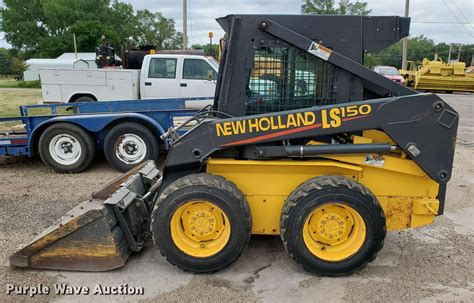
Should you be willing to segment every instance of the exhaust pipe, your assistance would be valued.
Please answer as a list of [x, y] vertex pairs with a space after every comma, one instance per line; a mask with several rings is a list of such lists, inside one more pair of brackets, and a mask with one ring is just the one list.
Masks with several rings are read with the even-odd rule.
[[144, 243], [149, 238], [149, 219], [155, 193], [161, 184], [160, 173], [153, 161], [148, 161], [114, 180], [98, 191], [94, 192], [91, 199], [80, 204], [65, 215], [55, 224], [49, 227], [33, 240], [9, 257], [10, 264], [19, 267], [87, 271], [106, 271], [123, 266], [131, 253], [140, 251]]

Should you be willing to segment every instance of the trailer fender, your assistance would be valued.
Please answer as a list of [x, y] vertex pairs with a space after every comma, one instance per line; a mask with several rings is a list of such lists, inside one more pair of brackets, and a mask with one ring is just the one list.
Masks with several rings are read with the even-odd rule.
[[83, 128], [87, 131], [91, 133], [96, 137], [111, 125], [117, 125], [120, 120], [127, 121], [133, 121], [144, 124], [144, 125], [149, 127], [159, 138], [165, 131], [162, 125], [148, 116], [138, 113], [120, 113], [118, 114], [82, 115], [68, 116], [60, 116], [47, 120], [40, 124], [32, 131], [29, 142], [29, 148], [33, 155], [36, 155], [37, 144], [42, 132], [48, 127], [56, 123], [69, 123], [74, 124]]

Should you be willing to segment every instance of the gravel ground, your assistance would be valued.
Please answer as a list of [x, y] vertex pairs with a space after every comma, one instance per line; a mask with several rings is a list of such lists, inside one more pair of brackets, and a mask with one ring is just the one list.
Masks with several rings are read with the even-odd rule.
[[253, 237], [248, 248], [234, 265], [213, 275], [197, 275], [183, 272], [168, 264], [150, 244], [142, 253], [133, 255], [125, 267], [108, 273], [86, 273], [13, 269], [8, 266], [7, 257], [14, 252], [18, 245], [29, 240], [78, 203], [88, 198], [91, 192], [119, 174], [105, 163], [103, 157], [99, 157], [91, 169], [79, 175], [59, 175], [46, 168], [38, 161], [14, 158], [0, 160], [0, 243], [3, 248], [0, 253], [1, 260], [0, 277], [3, 288], [0, 297], [0, 302], [28, 299], [27, 295], [6, 295], [6, 283], [18, 286], [31, 286], [41, 284], [52, 288], [54, 284], [65, 283], [72, 286], [117, 285], [122, 283], [144, 287], [145, 294], [140, 296], [69, 296], [37, 295], [33, 298], [38, 301], [107, 301], [111, 299], [119, 301], [139, 300], [144, 302], [209, 301], [217, 302], [228, 301], [270, 301], [274, 302], [327, 300], [376, 301], [474, 301], [474, 226], [472, 222], [474, 211], [472, 191], [474, 182], [474, 168], [472, 156], [474, 148], [474, 95], [441, 95], [449, 103], [458, 110], [461, 116], [453, 177], [449, 184], [445, 215], [436, 219], [433, 225], [422, 228], [389, 233], [383, 249], [376, 260], [365, 269], [348, 277], [336, 278], [315, 277], [305, 272], [287, 256], [278, 237]]

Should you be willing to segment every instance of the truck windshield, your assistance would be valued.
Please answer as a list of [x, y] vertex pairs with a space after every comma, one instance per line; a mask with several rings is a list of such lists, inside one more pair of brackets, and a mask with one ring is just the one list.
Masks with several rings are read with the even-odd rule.
[[210, 66], [214, 68], [216, 72], [218, 72], [219, 66], [219, 62], [214, 58], [210, 57], [208, 62], [210, 63], [208, 64], [212, 65]]

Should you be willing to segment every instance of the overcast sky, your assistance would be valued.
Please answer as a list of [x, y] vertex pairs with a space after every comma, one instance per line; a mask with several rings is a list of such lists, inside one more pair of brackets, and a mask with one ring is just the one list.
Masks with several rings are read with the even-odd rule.
[[[412, 0], [410, 4], [410, 14], [412, 18], [411, 35], [418, 35], [422, 34], [438, 42], [474, 44], [474, 0]], [[231, 14], [299, 14], [302, 0], [188, 0], [189, 6], [188, 29], [190, 45], [197, 43], [208, 43], [208, 31], [214, 32], [214, 37], [221, 37], [223, 32], [215, 21], [215, 18]], [[121, 0], [132, 4], [135, 9], [148, 9], [152, 11], [159, 11], [169, 18], [173, 18], [176, 22], [177, 30], [182, 31], [182, 0]], [[368, 6], [372, 11], [372, 15], [403, 15], [405, 0], [368, 0]], [[1, 35], [0, 47], [8, 47], [8, 44]]]

